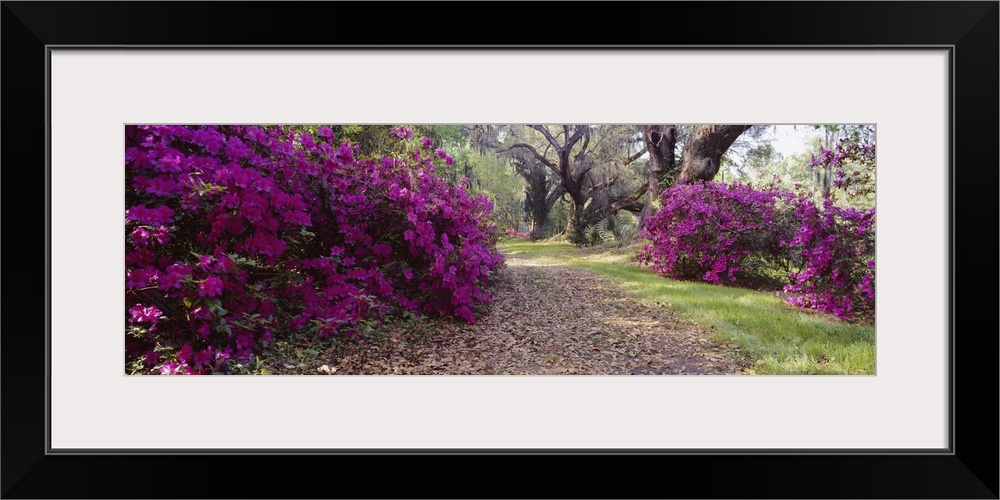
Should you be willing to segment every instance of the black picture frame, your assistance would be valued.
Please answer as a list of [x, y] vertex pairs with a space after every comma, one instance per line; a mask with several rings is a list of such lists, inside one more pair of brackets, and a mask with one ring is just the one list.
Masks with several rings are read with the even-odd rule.
[[[3, 127], [4, 209], [8, 238], [2, 249], [8, 267], [5, 317], [0, 358], [2, 397], [2, 497], [7, 498], [156, 498], [451, 497], [928, 498], [998, 498], [997, 373], [996, 265], [998, 161], [998, 54], [1000, 3], [992, 2], [739, 2], [555, 3], [557, 14], [543, 16], [537, 4], [483, 3], [473, 10], [460, 3], [168, 2], [2, 2]], [[352, 455], [221, 453], [50, 454], [47, 441], [46, 354], [48, 311], [49, 248], [47, 178], [47, 66], [49, 47], [148, 46], [152, 47], [411, 46], [416, 40], [423, 46], [589, 47], [612, 50], [616, 47], [950, 47], [952, 76], [951, 265], [949, 308], [952, 312], [951, 445], [947, 453], [692, 453], [682, 454], [482, 452], [357, 453]], [[482, 33], [512, 33], [509, 23], [520, 18], [525, 34], [482, 42]], [[462, 19], [446, 23], [438, 14], [445, 11]], [[317, 463], [330, 474], [318, 477], [312, 471]], [[476, 16], [484, 8], [498, 15]], [[468, 480], [482, 487], [468, 491]]]

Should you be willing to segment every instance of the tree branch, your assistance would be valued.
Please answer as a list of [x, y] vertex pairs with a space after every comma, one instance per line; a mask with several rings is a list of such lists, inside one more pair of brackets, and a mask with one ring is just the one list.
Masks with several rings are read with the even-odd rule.
[[[573, 145], [585, 134], [589, 131], [589, 125], [583, 125], [576, 129], [571, 137], [567, 138], [565, 147], [568, 149], [572, 149]], [[589, 143], [589, 134], [587, 134], [588, 141]]]
[[600, 183], [595, 184], [589, 187], [587, 191], [588, 195], [594, 191], [600, 189], [612, 186], [618, 181], [619, 177], [617, 175]]
[[640, 197], [648, 191], [649, 185], [648, 181], [632, 192], [622, 197], [617, 198], [611, 202], [610, 206], [612, 210], [626, 210], [635, 213], [640, 213], [643, 209], [645, 204], [638, 201]]
[[547, 196], [545, 202], [547, 211], [552, 209], [556, 201], [558, 201], [566, 192], [565, 188], [557, 182]]
[[640, 158], [648, 152], [647, 148], [643, 147], [640, 151], [627, 158], [623, 162], [623, 166], [625, 166]]
[[544, 126], [540, 125], [531, 125], [531, 128], [538, 131], [542, 133], [550, 144], [555, 147], [557, 151], [561, 150], [562, 148], [555, 139]]
[[[584, 133], [584, 142], [579, 152], [574, 157], [575, 160], [579, 162], [583, 158], [587, 151], [590, 142], [591, 136], [590, 132], [588, 127], [588, 131]], [[572, 145], [567, 146], [572, 148]]]
[[558, 173], [559, 171], [558, 167], [552, 162], [539, 153], [534, 147], [528, 144], [524, 143], [515, 143], [509, 148], [505, 151], [515, 148], [515, 147], [525, 149], [531, 152], [539, 161], [547, 166], [551, 169]]

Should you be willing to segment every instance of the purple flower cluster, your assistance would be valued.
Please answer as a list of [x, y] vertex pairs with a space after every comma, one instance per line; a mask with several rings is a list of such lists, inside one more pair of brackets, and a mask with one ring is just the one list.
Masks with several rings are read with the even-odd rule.
[[[400, 139], [408, 139], [413, 137], [412, 131], [404, 127], [402, 126], [391, 129], [390, 134]], [[331, 137], [332, 139], [332, 132]]]
[[[332, 128], [320, 127], [315, 135], [298, 134], [280, 127], [220, 126], [127, 126], [126, 131], [127, 212], [126, 297], [129, 305], [127, 350], [152, 373], [209, 373], [226, 371], [230, 361], [246, 363], [276, 336], [298, 333], [356, 338], [361, 322], [404, 310], [458, 317], [473, 322], [475, 305], [491, 300], [483, 287], [503, 260], [495, 248], [499, 230], [488, 220], [493, 205], [484, 197], [471, 197], [463, 186], [454, 186], [434, 174], [434, 162], [452, 158], [440, 149], [415, 159], [389, 158], [376, 162], [355, 159], [352, 144], [334, 145]], [[412, 131], [398, 126], [391, 134], [402, 140], [412, 138]]]
[[[843, 138], [838, 141], [833, 150], [823, 148], [820, 153], [812, 157], [808, 165], [814, 168], [828, 168], [835, 174], [831, 185], [850, 196], [857, 196], [874, 193], [874, 170], [876, 153], [874, 144], [853, 142]], [[855, 168], [844, 169], [853, 164]]]

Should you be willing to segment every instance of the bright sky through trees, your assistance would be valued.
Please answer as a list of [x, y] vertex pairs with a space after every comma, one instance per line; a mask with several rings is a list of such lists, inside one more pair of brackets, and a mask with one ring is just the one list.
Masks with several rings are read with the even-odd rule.
[[788, 157], [800, 153], [809, 149], [808, 142], [820, 134], [811, 125], [776, 125], [773, 131], [765, 137], [773, 140], [771, 144], [777, 152], [784, 157]]

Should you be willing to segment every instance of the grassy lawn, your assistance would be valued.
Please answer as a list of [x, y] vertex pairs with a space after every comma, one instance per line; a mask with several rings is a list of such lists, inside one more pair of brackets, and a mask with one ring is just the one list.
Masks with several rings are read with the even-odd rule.
[[717, 342], [738, 344], [755, 362], [754, 369], [758, 374], [875, 374], [875, 326], [852, 324], [789, 306], [772, 292], [764, 292], [732, 287], [674, 280], [662, 277], [634, 263], [635, 250], [609, 250], [600, 254], [591, 249], [578, 249], [566, 243], [538, 243], [510, 240], [501, 243], [500, 248], [505, 254], [554, 259], [608, 276], [643, 300], [654, 303], [666, 303], [677, 312], [708, 330]]

